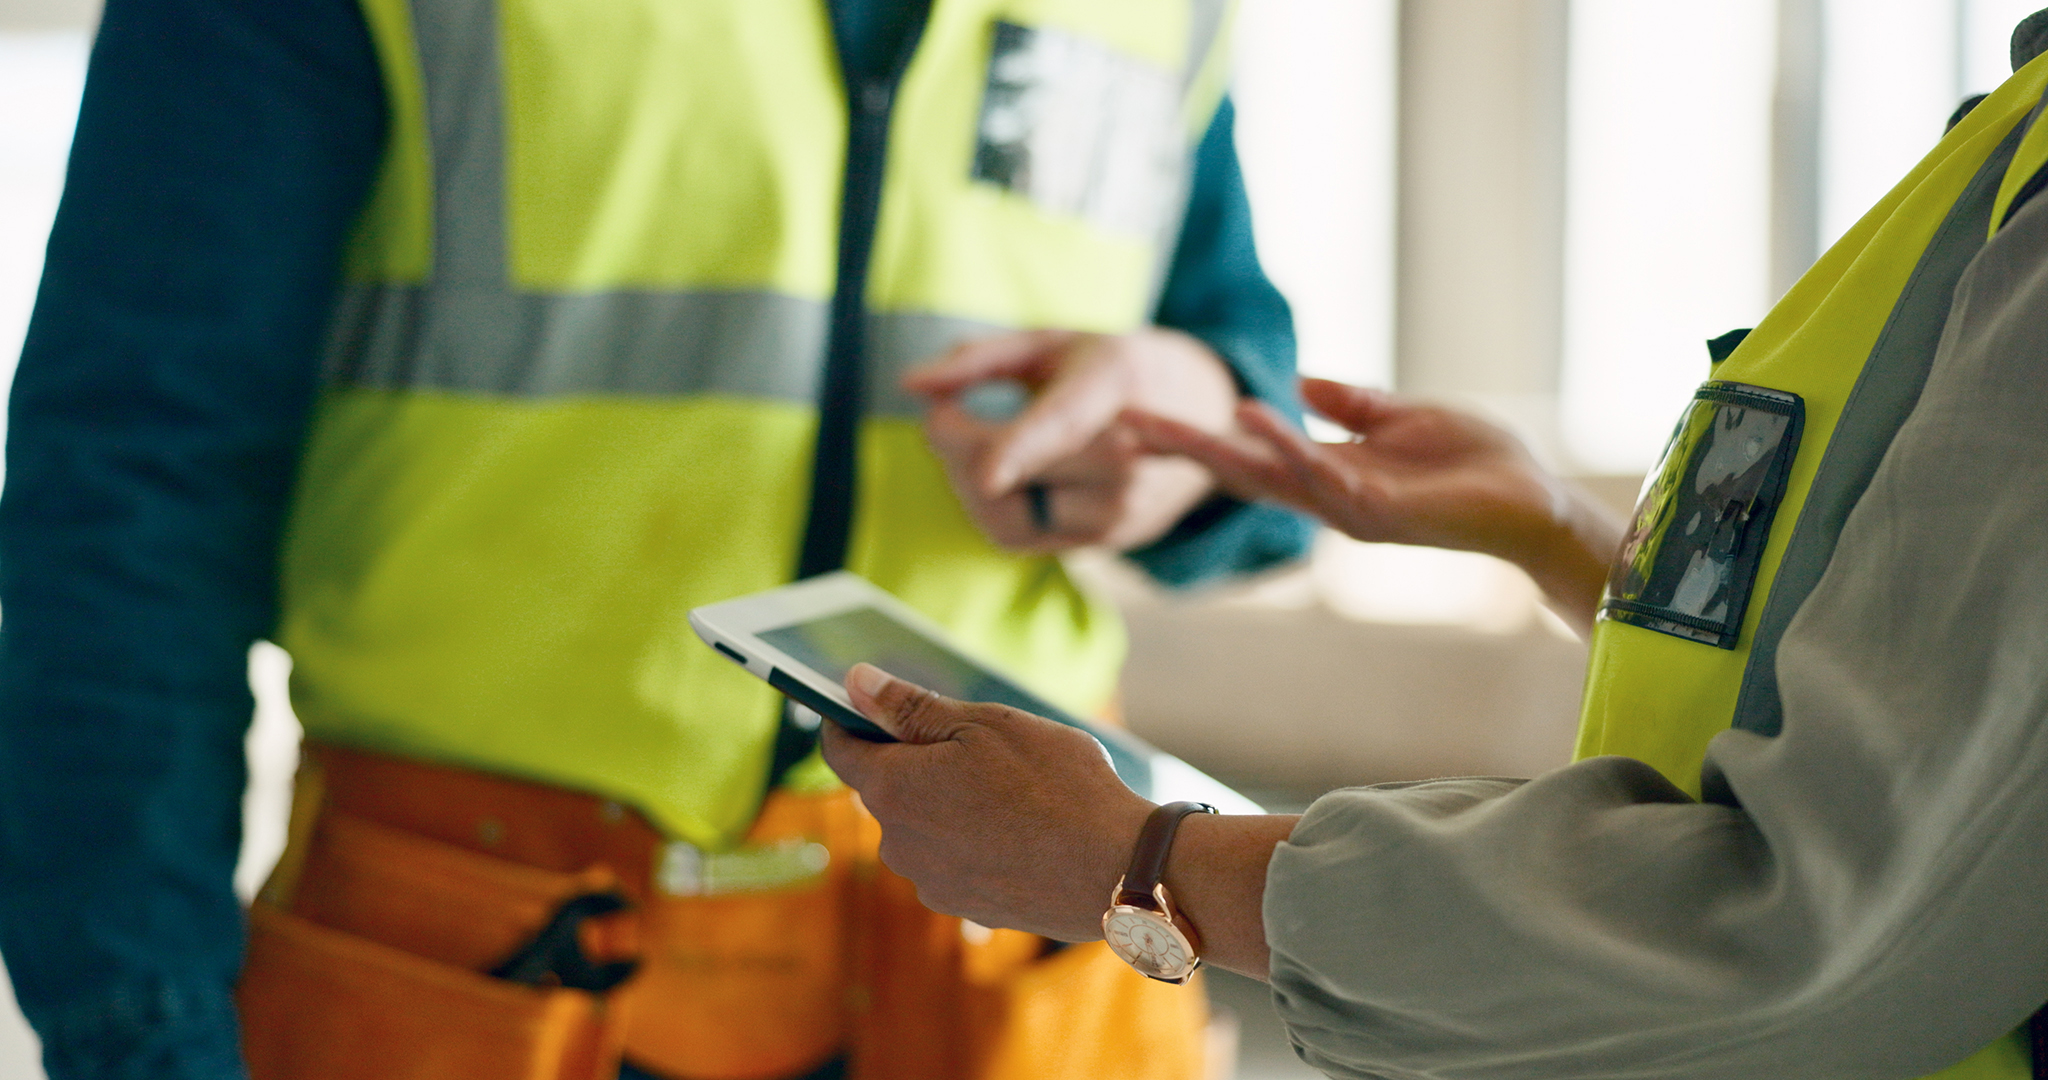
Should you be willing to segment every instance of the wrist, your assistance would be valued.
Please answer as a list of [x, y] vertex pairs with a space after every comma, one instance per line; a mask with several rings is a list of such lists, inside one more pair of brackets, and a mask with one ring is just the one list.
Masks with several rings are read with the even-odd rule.
[[1179, 984], [1188, 982], [1202, 963], [1202, 939], [1199, 931], [1185, 918], [1164, 881], [1168, 861], [1183, 820], [1217, 814], [1215, 807], [1203, 803], [1182, 801], [1163, 804], [1148, 814], [1126, 870], [1109, 896], [1109, 906], [1102, 918], [1103, 936], [1112, 951], [1139, 972], [1156, 980]]
[[1623, 524], [1581, 488], [1555, 478], [1545, 478], [1551, 509], [1542, 526], [1533, 531], [1526, 549], [1510, 559], [1523, 568], [1544, 592], [1552, 604], [1582, 629], [1589, 628], [1603, 590], [1610, 563], [1623, 535]]
[[1086, 868], [1076, 879], [1073, 913], [1077, 928], [1086, 927], [1086, 932], [1075, 934], [1074, 941], [1100, 938], [1104, 903], [1128, 868], [1139, 838], [1155, 804], [1134, 794], [1128, 799], [1122, 799], [1102, 813], [1092, 831], [1093, 842], [1086, 846]]
[[1270, 955], [1265, 935], [1263, 908], [1267, 867], [1278, 844], [1286, 841], [1299, 821], [1299, 815], [1196, 815], [1185, 819], [1167, 865], [1164, 881], [1182, 915], [1200, 932], [1205, 962], [1257, 979], [1267, 978]]
[[1132, 334], [1132, 380], [1129, 390], [1129, 403], [1146, 411], [1182, 421], [1212, 433], [1231, 429], [1241, 396], [1236, 375], [1225, 360], [1201, 340], [1182, 331], [1151, 326]]

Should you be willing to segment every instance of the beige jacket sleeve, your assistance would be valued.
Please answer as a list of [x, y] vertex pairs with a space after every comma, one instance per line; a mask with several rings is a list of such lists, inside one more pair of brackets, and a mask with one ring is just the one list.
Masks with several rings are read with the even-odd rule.
[[1591, 759], [1531, 781], [1461, 780], [1339, 791], [1317, 802], [1270, 863], [1265, 905], [1276, 1005], [1306, 1061], [1337, 1077], [1904, 1079], [1937, 1071], [1988, 1045], [2048, 1000], [2048, 199], [2036, 199], [1978, 255], [1960, 285], [1928, 385], [1847, 524], [1827, 572], [1784, 636], [1778, 660], [1785, 726], [1777, 738], [1727, 731], [1709, 749], [1740, 807], [1693, 802], [1640, 762]]

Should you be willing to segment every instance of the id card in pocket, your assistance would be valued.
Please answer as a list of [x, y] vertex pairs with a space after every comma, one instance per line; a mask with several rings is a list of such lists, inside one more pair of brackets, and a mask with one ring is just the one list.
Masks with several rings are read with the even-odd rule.
[[1602, 617], [1726, 649], [1735, 648], [1774, 515], [1784, 494], [1803, 426], [1804, 405], [1798, 395], [1737, 383], [1710, 380], [1695, 393], [1636, 509], [1633, 522], [1610, 574], [1601, 612]]

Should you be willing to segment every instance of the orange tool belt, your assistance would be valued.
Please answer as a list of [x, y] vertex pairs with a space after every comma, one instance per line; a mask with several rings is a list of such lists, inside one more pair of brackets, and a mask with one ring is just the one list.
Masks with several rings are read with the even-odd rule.
[[[1035, 935], [982, 929], [923, 909], [912, 886], [878, 864], [878, 829], [850, 791], [772, 794], [739, 851], [713, 854], [670, 842], [633, 810], [584, 793], [355, 750], [309, 743], [300, 772], [288, 848], [250, 915], [250, 945], [239, 996], [252, 1080], [467, 1080], [613, 1080], [622, 1055], [653, 1074], [685, 1080], [772, 1080], [801, 1075], [844, 1053], [857, 1080], [1057, 1080], [1068, 1077], [1192, 1080], [1203, 1075], [1204, 1002], [1199, 990], [1150, 983], [1095, 944], [1053, 950]], [[530, 962], [539, 944], [574, 961], [566, 970]], [[579, 977], [638, 965], [615, 989]]]

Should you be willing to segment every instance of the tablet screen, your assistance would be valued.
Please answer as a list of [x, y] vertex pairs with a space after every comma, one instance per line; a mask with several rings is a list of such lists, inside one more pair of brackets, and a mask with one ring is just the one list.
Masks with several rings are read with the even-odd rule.
[[[854, 663], [866, 662], [943, 695], [962, 701], [999, 703], [1073, 726], [1079, 726], [1071, 716], [872, 607], [860, 607], [756, 634], [763, 641], [828, 678], [841, 683]], [[1095, 733], [1105, 746], [1118, 773], [1136, 789], [1151, 775], [1148, 762], [1114, 738]]]
[[758, 634], [763, 641], [841, 684], [854, 663], [866, 662], [943, 695], [964, 701], [996, 702], [1045, 716], [1053, 707], [871, 607], [861, 607]]

